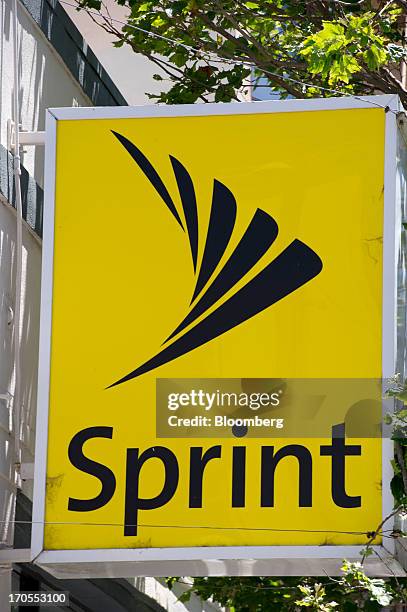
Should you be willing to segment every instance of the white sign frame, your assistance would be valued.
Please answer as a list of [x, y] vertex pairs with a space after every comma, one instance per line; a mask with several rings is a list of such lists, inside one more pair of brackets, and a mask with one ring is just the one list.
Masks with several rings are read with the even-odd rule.
[[[396, 347], [396, 307], [398, 239], [396, 235], [396, 222], [399, 215], [396, 205], [397, 114], [402, 109], [396, 95], [376, 96], [277, 101], [248, 103], [202, 104], [163, 106], [68, 108], [48, 109], [46, 120], [45, 185], [39, 364], [32, 537], [31, 550], [33, 561], [59, 577], [111, 577], [145, 575], [154, 576], [177, 575], [310, 575], [337, 574], [343, 558], [360, 560], [360, 546], [249, 546], [74, 550], [43, 550], [48, 424], [54, 235], [54, 211], [57, 120], [66, 120], [187, 116], [278, 113], [383, 107], [387, 108], [385, 131], [383, 285], [383, 340], [382, 371], [384, 379], [395, 373]], [[367, 569], [373, 575], [406, 575], [394, 559], [394, 543], [389, 539], [374, 548], [378, 555], [367, 560]], [[383, 490], [382, 516], [387, 517], [394, 507], [389, 485], [392, 475], [390, 461], [393, 457], [393, 443], [387, 438], [383, 441], [382, 458], [382, 479], [386, 486]]]

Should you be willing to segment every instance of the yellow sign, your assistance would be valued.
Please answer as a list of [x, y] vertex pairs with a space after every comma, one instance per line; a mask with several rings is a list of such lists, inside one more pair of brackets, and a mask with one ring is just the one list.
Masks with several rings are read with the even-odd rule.
[[[322, 102], [318, 110], [282, 112], [239, 112], [164, 116], [98, 118], [86, 115], [56, 121], [55, 192], [49, 406], [44, 539], [44, 550], [269, 545], [357, 545], [366, 542], [365, 532], [376, 528], [382, 517], [381, 440], [344, 438], [341, 422], [329, 438], [282, 438], [276, 421], [274, 434], [264, 438], [248, 436], [158, 438], [156, 434], [156, 379], [220, 379], [256, 380], [285, 378], [355, 378], [378, 379], [382, 376], [382, 262], [385, 113], [382, 108], [359, 104], [360, 108], [324, 110]], [[175, 416], [180, 395], [171, 404]]]

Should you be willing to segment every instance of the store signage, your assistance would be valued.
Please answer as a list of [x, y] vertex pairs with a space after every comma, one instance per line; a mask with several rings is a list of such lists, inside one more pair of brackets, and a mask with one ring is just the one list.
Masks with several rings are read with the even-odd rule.
[[[385, 142], [389, 116], [383, 108], [361, 101], [338, 100], [131, 109], [57, 109], [49, 116], [47, 132], [47, 181], [43, 289], [38, 450], [42, 457], [36, 484], [36, 512], [44, 519], [35, 536], [48, 554], [78, 551], [139, 549], [239, 547], [264, 546], [300, 546], [300, 557], [324, 545], [359, 547], [382, 518], [382, 442], [380, 431], [384, 343], [383, 319], [387, 316], [383, 302], [385, 192]], [[326, 380], [359, 380], [371, 386], [356, 396], [325, 389]], [[352, 427], [352, 414], [364, 415], [363, 400], [375, 416], [368, 434], [358, 434]], [[313, 390], [302, 391], [312, 381]]]

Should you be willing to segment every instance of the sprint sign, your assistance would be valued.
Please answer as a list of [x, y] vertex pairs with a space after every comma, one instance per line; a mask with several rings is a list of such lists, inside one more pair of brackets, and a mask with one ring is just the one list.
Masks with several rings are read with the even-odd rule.
[[[41, 398], [44, 476], [43, 485], [43, 543], [45, 551], [216, 546], [363, 545], [367, 528], [374, 530], [382, 516], [382, 442], [380, 434], [382, 359], [385, 111], [377, 106], [357, 103], [349, 109], [331, 101], [269, 103], [116, 109], [74, 109], [57, 114], [49, 147], [43, 288]], [[327, 380], [368, 380], [368, 405], [363, 394], [356, 397], [327, 390]], [[365, 405], [380, 414], [367, 432], [359, 433], [352, 418]]]

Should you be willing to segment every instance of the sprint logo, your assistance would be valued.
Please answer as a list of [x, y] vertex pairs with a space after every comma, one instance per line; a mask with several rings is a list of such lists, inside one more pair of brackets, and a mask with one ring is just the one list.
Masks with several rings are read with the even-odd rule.
[[[136, 145], [124, 136], [113, 131], [114, 135], [127, 151], [153, 186], [188, 239], [196, 282], [188, 312], [163, 343], [161, 350], [153, 357], [109, 386], [116, 386], [148, 372], [178, 358], [218, 337], [268, 308], [317, 276], [322, 271], [322, 261], [312, 249], [297, 238], [242, 287], [225, 300], [221, 301], [267, 252], [277, 237], [278, 226], [274, 218], [259, 208], [254, 213], [250, 222], [237, 245], [218, 273], [214, 273], [228, 245], [234, 229], [238, 205], [233, 194], [222, 182], [214, 179], [210, 217], [201, 261], [198, 267], [198, 255], [199, 217], [194, 185], [190, 175], [181, 162], [173, 156], [169, 156], [179, 192], [185, 221], [181, 219], [171, 196], [156, 170]], [[220, 304], [203, 319], [196, 323], [198, 318], [216, 304]]]

